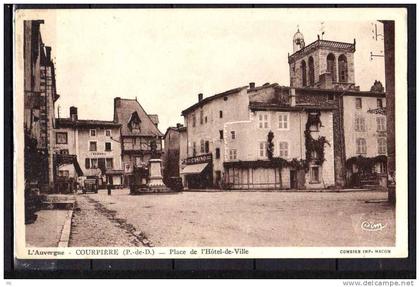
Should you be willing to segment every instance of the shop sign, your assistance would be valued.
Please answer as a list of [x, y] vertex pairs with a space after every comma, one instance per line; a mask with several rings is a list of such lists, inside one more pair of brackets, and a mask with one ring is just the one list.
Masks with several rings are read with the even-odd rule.
[[201, 155], [193, 157], [189, 157], [189, 158], [183, 160], [182, 163], [187, 165], [203, 163], [210, 162], [212, 161], [212, 154], [204, 154], [206, 155]]

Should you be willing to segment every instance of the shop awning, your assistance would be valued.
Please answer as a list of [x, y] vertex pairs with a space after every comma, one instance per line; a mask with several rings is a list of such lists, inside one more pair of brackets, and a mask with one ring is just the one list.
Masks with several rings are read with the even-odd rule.
[[209, 163], [199, 163], [201, 164], [188, 165], [183, 168], [181, 172], [181, 174], [199, 174], [205, 169], [208, 164]]
[[55, 164], [55, 168], [57, 168], [62, 165], [69, 164], [73, 164], [76, 172], [78, 175], [79, 176], [83, 176], [83, 172], [78, 162], [77, 157], [76, 155], [60, 154], [55, 154], [54, 157]]
[[106, 175], [120, 175], [124, 174], [124, 171], [122, 170], [115, 170], [107, 169], [106, 171]]

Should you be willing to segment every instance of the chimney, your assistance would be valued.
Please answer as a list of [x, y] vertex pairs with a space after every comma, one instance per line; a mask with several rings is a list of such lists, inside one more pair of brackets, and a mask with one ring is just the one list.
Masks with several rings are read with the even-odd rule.
[[176, 126], [178, 130], [180, 128], [184, 126], [180, 123], [177, 123]]
[[71, 106], [70, 109], [70, 117], [72, 121], [76, 121], [78, 120], [78, 116], [77, 107]]
[[203, 95], [204, 94], [200, 93], [198, 95], [198, 102], [201, 102], [203, 99]]
[[291, 107], [295, 107], [296, 105], [296, 97], [295, 90], [294, 88], [290, 88], [289, 93], [289, 103]]
[[121, 102], [121, 98], [120, 97], [116, 97], [115, 99], [114, 97], [114, 107], [120, 107]]
[[332, 77], [331, 73], [327, 72], [326, 72], [322, 74], [321, 73], [319, 80], [320, 84], [320, 88], [323, 89], [331, 89], [333, 88]]
[[255, 87], [255, 82], [250, 82], [249, 84], [249, 88], [252, 89], [256, 88]]
[[51, 60], [51, 47], [47, 46], [45, 47], [46, 51], [46, 57], [48, 62], [52, 61]]

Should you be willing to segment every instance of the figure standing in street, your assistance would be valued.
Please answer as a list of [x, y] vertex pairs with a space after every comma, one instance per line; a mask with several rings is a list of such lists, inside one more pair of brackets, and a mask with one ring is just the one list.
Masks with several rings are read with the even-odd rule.
[[111, 190], [112, 187], [110, 183], [108, 182], [107, 186], [108, 196], [111, 196], [112, 188]]

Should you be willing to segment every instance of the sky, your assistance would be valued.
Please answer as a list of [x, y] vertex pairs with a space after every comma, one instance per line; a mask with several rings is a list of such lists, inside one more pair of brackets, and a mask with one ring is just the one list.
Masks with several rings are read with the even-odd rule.
[[369, 90], [375, 80], [380, 80], [384, 85], [384, 60], [379, 56], [370, 61], [370, 53], [383, 54], [383, 38], [374, 39], [373, 26], [377, 23], [378, 33], [382, 34], [382, 24], [376, 20], [356, 17], [346, 18], [322, 16], [321, 8], [292, 13], [283, 9], [191, 9], [107, 10], [60, 10], [42, 17], [45, 21], [41, 31], [44, 43], [51, 47], [56, 69], [57, 91], [61, 97], [55, 104], [60, 106], [60, 117], [68, 117], [70, 106], [77, 106], [80, 119], [113, 120], [113, 101], [115, 97], [137, 99], [148, 114], [158, 114], [160, 120], [159, 129], [164, 133], [167, 127], [182, 123], [181, 111], [197, 102], [197, 93], [203, 93], [205, 97], [254, 82], [259, 85], [269, 82], [289, 85], [288, 53], [292, 54], [292, 38], [298, 27], [304, 36], [306, 45], [316, 40], [319, 33], [325, 32], [323, 39], [353, 43], [356, 38], [355, 67], [355, 80], [362, 90]]

